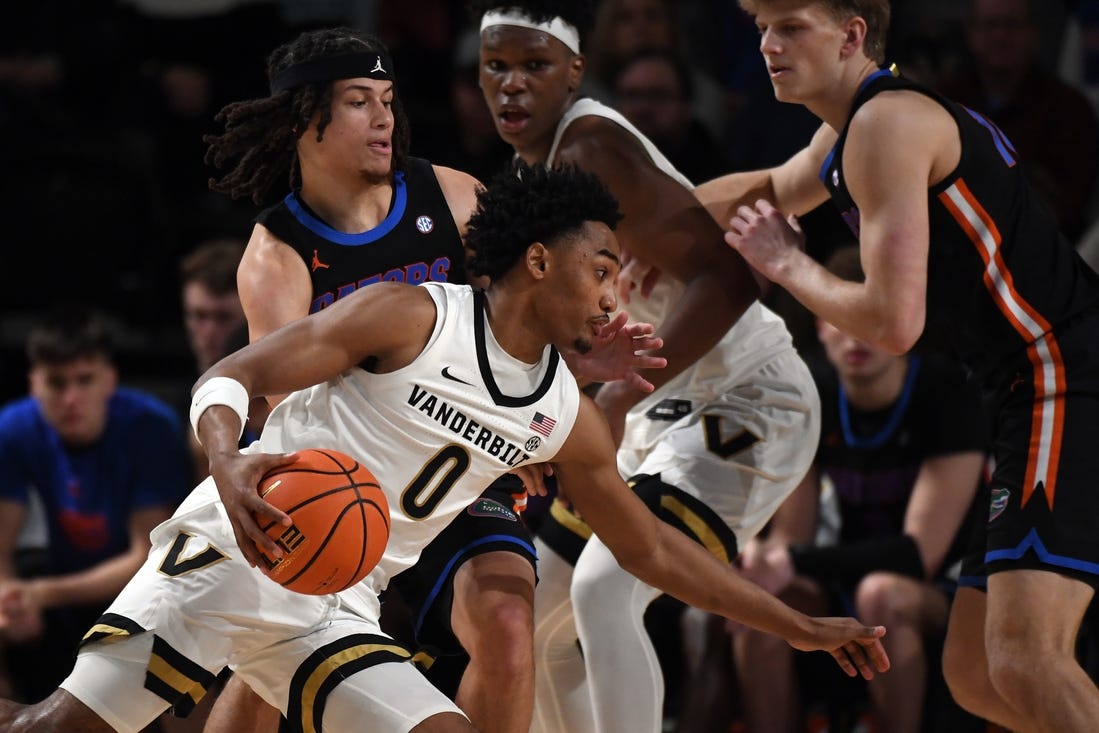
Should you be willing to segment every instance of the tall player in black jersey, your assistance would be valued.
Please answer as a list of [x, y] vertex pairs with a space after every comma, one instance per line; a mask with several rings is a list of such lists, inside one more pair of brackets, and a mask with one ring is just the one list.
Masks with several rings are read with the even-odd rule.
[[[760, 29], [762, 51], [778, 100], [803, 104], [824, 122], [807, 147], [775, 169], [730, 175], [705, 184], [695, 192], [730, 230], [725, 237], [762, 275], [784, 287], [815, 314], [851, 335], [897, 353], [909, 350], [928, 324], [941, 323], [967, 368], [981, 381], [994, 423], [994, 471], [982, 559], [988, 593], [962, 588], [952, 609], [944, 666], [951, 691], [963, 707], [1014, 730], [1091, 731], [1099, 717], [1099, 692], [1074, 658], [1076, 633], [1099, 580], [1099, 490], [1099, 452], [1094, 449], [1099, 413], [1099, 282], [1056, 229], [1055, 221], [1030, 188], [1010, 141], [987, 119], [906, 80], [882, 64], [890, 8], [887, 0], [740, 0]], [[837, 279], [803, 252], [794, 216], [809, 210], [831, 197], [859, 239], [865, 283]]]
[[[463, 237], [480, 183], [468, 174], [409, 156], [409, 126], [397, 95], [393, 66], [383, 45], [375, 37], [345, 28], [308, 31], [273, 52], [268, 61], [271, 96], [231, 104], [218, 116], [227, 124], [224, 134], [209, 138], [208, 162], [219, 165], [236, 158], [235, 166], [211, 187], [235, 197], [249, 196], [258, 204], [266, 203], [280, 178], [290, 182], [291, 193], [260, 213], [237, 275], [252, 342], [290, 321], [321, 310], [358, 289], [377, 282], [467, 282]], [[507, 476], [492, 487], [425, 550], [416, 566], [394, 579], [421, 641], [449, 652], [455, 636], [470, 658], [454, 699], [485, 733], [526, 733], [533, 703], [532, 618], [535, 554], [530, 536], [514, 508], [513, 492], [525, 497], [519, 477]], [[240, 703], [247, 690], [234, 680], [212, 716], [222, 730], [239, 730], [246, 711], [261, 716], [267, 729], [274, 728], [275, 709]], [[622, 338], [649, 334], [648, 326], [630, 326], [618, 332]], [[541, 471], [527, 470], [521, 480], [530, 487], [540, 486]], [[643, 338], [632, 344], [637, 350], [658, 347], [659, 340]], [[642, 356], [633, 365], [658, 367], [663, 360]], [[652, 391], [634, 371], [627, 371], [633, 385]], [[612, 378], [614, 374], [593, 372], [592, 378]]]

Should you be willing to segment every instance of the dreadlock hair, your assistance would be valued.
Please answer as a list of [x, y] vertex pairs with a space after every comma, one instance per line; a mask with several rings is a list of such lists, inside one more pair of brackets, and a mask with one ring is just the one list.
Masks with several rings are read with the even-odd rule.
[[467, 5], [469, 16], [476, 28], [480, 28], [482, 16], [489, 11], [511, 9], [525, 15], [535, 22], [547, 22], [558, 16], [575, 27], [580, 32], [581, 48], [584, 48], [587, 35], [594, 23], [595, 11], [593, 0], [470, 0]]
[[[286, 176], [291, 190], [300, 186], [300, 172], [295, 143], [306, 131], [313, 116], [318, 110], [317, 139], [319, 143], [331, 118], [333, 80], [311, 82], [261, 98], [233, 102], [223, 108], [214, 118], [225, 125], [225, 133], [202, 137], [206, 144], [205, 163], [220, 169], [233, 158], [238, 161], [221, 179], [210, 178], [209, 187], [237, 199], [248, 196], [258, 205], [265, 203], [267, 195], [277, 179]], [[365, 51], [388, 53], [380, 40], [370, 34], [346, 27], [305, 31], [292, 41], [276, 48], [267, 59], [268, 80], [289, 67], [311, 59]], [[394, 81], [392, 157], [393, 171], [402, 168], [410, 145], [410, 125], [396, 93]]]
[[550, 168], [540, 164], [532, 166], [519, 162], [515, 168], [501, 172], [477, 196], [477, 207], [469, 220], [466, 242], [473, 255], [468, 266], [475, 275], [488, 277], [494, 281], [508, 273], [521, 258], [532, 243], [539, 242], [550, 248], [577, 234], [586, 221], [603, 222], [613, 230], [622, 217], [617, 201], [597, 176], [569, 164]]

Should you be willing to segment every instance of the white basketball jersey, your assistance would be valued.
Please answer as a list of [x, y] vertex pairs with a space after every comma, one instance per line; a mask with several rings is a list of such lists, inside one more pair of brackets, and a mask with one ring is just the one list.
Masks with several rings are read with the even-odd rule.
[[437, 306], [437, 318], [427, 347], [410, 365], [391, 373], [375, 374], [356, 367], [327, 382], [290, 395], [271, 412], [258, 445], [261, 451], [275, 453], [314, 447], [328, 447], [358, 458], [375, 474], [390, 504], [391, 537], [381, 562], [362, 584], [340, 594], [342, 600], [359, 610], [373, 606], [371, 595], [384, 589], [390, 578], [415, 563], [422, 549], [498, 477], [521, 464], [547, 462], [555, 456], [573, 427], [579, 404], [579, 388], [555, 348], [547, 346], [540, 361], [530, 366], [510, 356], [497, 344], [488, 325], [484, 294], [465, 285], [425, 283]]
[[[792, 346], [792, 339], [784, 321], [756, 300], [715, 346], [696, 363], [641, 402], [633, 411], [643, 413], [670, 395], [686, 397], [693, 393], [705, 400], [707, 395], [718, 395], [731, 385], [737, 385], [752, 377], [757, 369], [779, 354], [789, 351]], [[678, 171], [650, 140], [620, 113], [593, 99], [583, 98], [573, 103], [560, 120], [547, 160], [552, 165], [557, 154], [557, 148], [569, 124], [583, 116], [595, 115], [610, 120], [635, 137], [643, 147], [655, 166], [689, 190], [695, 188], [687, 178]], [[672, 277], [661, 277], [649, 298], [634, 296], [623, 308], [632, 321], [643, 321], [659, 327], [686, 287]]]

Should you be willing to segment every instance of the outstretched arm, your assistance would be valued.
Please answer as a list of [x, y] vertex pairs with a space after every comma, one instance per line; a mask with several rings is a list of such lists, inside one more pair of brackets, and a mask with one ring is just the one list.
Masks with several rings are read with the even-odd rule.
[[798, 650], [828, 650], [849, 675], [861, 674], [868, 679], [877, 671], [886, 671], [890, 664], [880, 642], [885, 627], [867, 627], [852, 619], [810, 618], [793, 609], [737, 573], [680, 532], [656, 518], [619, 477], [614, 456], [615, 452], [605, 420], [589, 399], [582, 397], [581, 408], [571, 435], [556, 460], [557, 479], [568, 488], [571, 501], [628, 572], [691, 605], [781, 637]]

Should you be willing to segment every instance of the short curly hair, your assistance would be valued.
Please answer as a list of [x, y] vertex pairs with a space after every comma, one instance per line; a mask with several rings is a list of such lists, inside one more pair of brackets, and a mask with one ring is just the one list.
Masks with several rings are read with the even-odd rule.
[[513, 168], [498, 174], [477, 196], [477, 206], [469, 221], [466, 243], [471, 253], [469, 267], [474, 274], [496, 280], [510, 271], [533, 242], [540, 242], [550, 248], [577, 233], [586, 222], [603, 222], [613, 230], [622, 216], [616, 199], [597, 176], [570, 165], [547, 167], [541, 164], [530, 166], [521, 162]]
[[[278, 179], [286, 179], [291, 190], [301, 185], [295, 143], [307, 130], [315, 112], [321, 111], [317, 126], [317, 140], [322, 139], [331, 118], [333, 80], [311, 82], [261, 98], [232, 102], [219, 111], [215, 119], [225, 125], [224, 133], [203, 136], [207, 147], [204, 162], [219, 169], [234, 161], [232, 168], [219, 179], [210, 178], [208, 187], [236, 199], [248, 197], [257, 205], [271, 203], [270, 191]], [[314, 59], [362, 51], [389, 53], [383, 43], [373, 35], [347, 27], [306, 30], [291, 41], [276, 48], [268, 57], [267, 70], [269, 80], [291, 66]], [[392, 141], [394, 170], [402, 170], [410, 145], [410, 125], [399, 99], [395, 80], [393, 105], [394, 125]]]
[[474, 25], [479, 29], [482, 16], [489, 11], [498, 10], [511, 10], [519, 12], [536, 22], [547, 22], [558, 16], [575, 27], [580, 32], [582, 48], [587, 35], [594, 23], [595, 13], [594, 2], [590, 0], [470, 0], [467, 4], [468, 13]]

